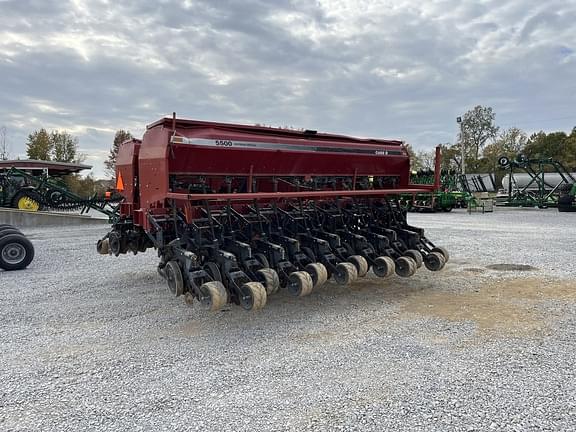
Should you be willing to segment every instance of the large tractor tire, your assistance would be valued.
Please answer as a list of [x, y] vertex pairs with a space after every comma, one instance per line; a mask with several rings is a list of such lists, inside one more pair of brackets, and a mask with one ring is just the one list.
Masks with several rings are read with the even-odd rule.
[[13, 207], [22, 210], [26, 211], [35, 212], [41, 210], [41, 206], [39, 202], [35, 198], [34, 200], [33, 194], [25, 190], [17, 193], [13, 198], [12, 203]]

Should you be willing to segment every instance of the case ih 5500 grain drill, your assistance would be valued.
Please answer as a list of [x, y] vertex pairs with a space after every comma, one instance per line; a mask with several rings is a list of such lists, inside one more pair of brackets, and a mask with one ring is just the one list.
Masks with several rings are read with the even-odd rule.
[[122, 144], [117, 157], [117, 188], [125, 199], [120, 206], [120, 216], [108, 234], [97, 243], [99, 253], [118, 255], [156, 248], [160, 258], [159, 269], [174, 296], [184, 295], [188, 303], [197, 300], [207, 310], [218, 310], [228, 303], [235, 303], [250, 311], [264, 307], [269, 296], [283, 288], [297, 296], [305, 296], [331, 278], [338, 284], [350, 284], [370, 270], [377, 276], [385, 278], [394, 275], [409, 277], [423, 264], [431, 271], [441, 270], [448, 259], [448, 253], [428, 240], [422, 229], [408, 225], [405, 213], [393, 198], [400, 194], [432, 190], [439, 185], [418, 186], [409, 184], [409, 156], [402, 141], [363, 139], [322, 133], [178, 119], [174, 117], [162, 119], [148, 126], [142, 141], [133, 139]]

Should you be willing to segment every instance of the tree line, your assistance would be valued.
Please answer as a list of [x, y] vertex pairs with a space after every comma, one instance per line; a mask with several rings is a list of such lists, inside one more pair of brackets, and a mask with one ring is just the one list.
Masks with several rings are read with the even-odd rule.
[[[453, 144], [447, 143], [442, 144], [442, 169], [462, 171], [462, 144], [465, 151], [465, 165], [467, 173], [493, 173], [499, 171], [498, 160], [502, 155], [514, 160], [519, 154], [531, 159], [553, 159], [562, 163], [568, 170], [576, 171], [576, 127], [568, 134], [562, 131], [546, 133], [542, 131], [528, 135], [518, 127], [503, 129], [496, 125], [496, 115], [491, 107], [476, 106], [462, 116], [457, 142]], [[410, 149], [413, 155], [412, 170], [427, 169], [434, 169], [434, 151], [422, 151], [416, 152]]]
[[[26, 154], [29, 159], [70, 163], [82, 163], [85, 159], [85, 155], [79, 152], [79, 142], [78, 138], [65, 131], [55, 131], [48, 132], [44, 127], [28, 135], [26, 146]], [[85, 176], [78, 174], [71, 174], [64, 177], [64, 180], [71, 191], [81, 196], [87, 197], [95, 194], [102, 194], [106, 189], [106, 185], [95, 179], [92, 174]], [[116, 158], [120, 144], [124, 141], [132, 138], [130, 131], [120, 130], [115, 133], [113, 142], [107, 159], [104, 163], [107, 176], [112, 180], [115, 176]]]

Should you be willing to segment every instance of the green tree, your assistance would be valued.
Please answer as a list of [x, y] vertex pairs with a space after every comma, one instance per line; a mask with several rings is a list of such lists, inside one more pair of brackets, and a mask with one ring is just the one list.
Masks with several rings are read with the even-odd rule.
[[546, 134], [545, 132], [541, 131], [530, 136], [524, 150], [525, 155], [529, 158], [536, 159], [546, 159], [550, 158], [561, 162], [567, 168], [572, 169], [576, 169], [576, 128], [574, 128], [569, 135], [562, 131], [554, 132]]
[[28, 137], [27, 146], [26, 152], [29, 159], [39, 160], [43, 160], [47, 161], [51, 160], [51, 155], [53, 147], [53, 143], [50, 136], [47, 131], [43, 127], [40, 130], [32, 132]]
[[107, 174], [111, 178], [115, 177], [116, 172], [116, 160], [120, 144], [125, 141], [129, 140], [133, 138], [132, 134], [128, 131], [124, 130], [118, 130], [115, 134], [114, 140], [107, 160], [104, 162]]
[[462, 118], [461, 129], [459, 136], [459, 144], [464, 143], [466, 151], [466, 167], [470, 166], [471, 170], [476, 170], [479, 164], [478, 162], [480, 153], [483, 148], [490, 140], [494, 140], [497, 136], [499, 129], [495, 124], [495, 114], [491, 107], [485, 107], [478, 105], [464, 114]]
[[501, 132], [498, 137], [493, 143], [486, 145], [483, 151], [483, 157], [480, 161], [480, 170], [484, 172], [493, 172], [498, 168], [497, 164], [498, 160], [501, 156], [505, 156], [511, 159], [515, 159], [519, 153], [523, 153], [528, 139], [526, 134], [521, 130], [515, 127], [513, 127]]
[[65, 131], [60, 132], [58, 131], [52, 131], [50, 137], [52, 144], [52, 155], [54, 161], [65, 162], [73, 162], [77, 161], [78, 151], [78, 139]]

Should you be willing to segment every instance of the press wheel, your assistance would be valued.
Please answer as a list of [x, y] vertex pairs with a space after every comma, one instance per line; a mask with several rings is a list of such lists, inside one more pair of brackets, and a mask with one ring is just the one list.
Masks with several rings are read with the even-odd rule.
[[266, 304], [267, 300], [267, 296], [265, 287], [259, 282], [247, 282], [242, 285], [241, 288], [240, 305], [243, 309], [248, 310], [258, 310], [263, 308]]
[[279, 289], [280, 285], [280, 281], [277, 273], [275, 270], [268, 268], [264, 268], [256, 271], [260, 278], [260, 282], [265, 286], [267, 295], [275, 294]]
[[395, 270], [397, 275], [401, 277], [408, 277], [412, 276], [416, 273], [417, 267], [416, 263], [411, 257], [402, 256], [395, 260]]
[[290, 274], [288, 278], [287, 288], [290, 293], [291, 294], [298, 297], [302, 297], [310, 294], [313, 290], [314, 286], [312, 278], [308, 272], [302, 271], [298, 271]]
[[375, 259], [372, 268], [372, 270], [376, 276], [383, 278], [389, 277], [395, 273], [395, 264], [393, 259], [387, 256], [380, 256]]
[[352, 263], [347, 262], [343, 262], [336, 265], [336, 270], [334, 274], [334, 279], [338, 284], [343, 285], [347, 285], [353, 282], [357, 279], [358, 275], [356, 268]]
[[444, 255], [439, 252], [432, 252], [425, 257], [425, 265], [428, 270], [433, 271], [439, 271], [444, 267], [446, 262], [444, 258]]
[[433, 252], [438, 252], [444, 256], [445, 262], [448, 262], [450, 258], [448, 251], [445, 248], [441, 247], [435, 247], [430, 251]]
[[415, 261], [417, 268], [421, 267], [423, 263], [423, 256], [418, 250], [410, 249], [406, 251], [405, 251], [404, 255], [411, 258]]
[[358, 276], [359, 277], [365, 277], [369, 269], [369, 266], [367, 260], [363, 257], [359, 255], [353, 255], [349, 257], [348, 256], [348, 261], [353, 264], [356, 268]]
[[228, 294], [222, 282], [218, 281], [212, 281], [202, 284], [199, 289], [200, 293], [199, 301], [200, 299], [200, 305], [204, 310], [211, 311], [219, 311], [228, 301]]
[[328, 279], [328, 273], [325, 266], [320, 263], [312, 263], [305, 266], [305, 271], [311, 276], [313, 283], [314, 288], [322, 286]]

